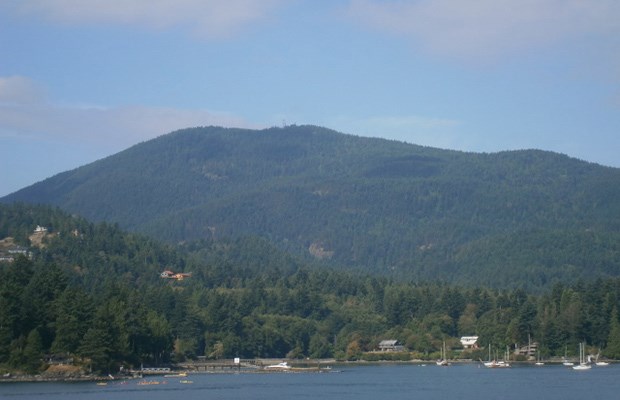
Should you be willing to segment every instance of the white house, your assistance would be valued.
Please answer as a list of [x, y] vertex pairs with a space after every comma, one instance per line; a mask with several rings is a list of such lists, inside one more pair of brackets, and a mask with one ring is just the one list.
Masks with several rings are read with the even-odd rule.
[[464, 336], [462, 337], [461, 337], [460, 341], [462, 345], [465, 349], [478, 348], [477, 339], [478, 341], [478, 336]]

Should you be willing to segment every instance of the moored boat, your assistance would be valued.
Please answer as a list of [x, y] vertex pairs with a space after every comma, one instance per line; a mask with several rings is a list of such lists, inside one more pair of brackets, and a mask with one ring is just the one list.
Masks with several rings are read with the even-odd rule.
[[574, 365], [572, 368], [575, 370], [587, 370], [591, 369], [591, 365], [585, 357], [585, 345], [584, 343], [580, 343], [580, 361], [578, 365]]
[[441, 354], [440, 359], [437, 360], [436, 363], [437, 366], [450, 366], [450, 364], [447, 359], [446, 356], [446, 351], [445, 340], [443, 343], [443, 346], [441, 350]]
[[265, 369], [268, 370], [287, 370], [291, 369], [291, 365], [290, 367], [287, 362], [279, 362], [281, 363], [266, 366]]

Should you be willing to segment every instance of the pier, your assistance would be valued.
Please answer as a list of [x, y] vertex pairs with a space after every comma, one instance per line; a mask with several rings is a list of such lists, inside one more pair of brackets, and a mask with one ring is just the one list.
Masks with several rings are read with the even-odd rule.
[[250, 359], [248, 360], [237, 359], [233, 360], [199, 360], [189, 361], [177, 364], [177, 368], [190, 372], [230, 372], [236, 370], [253, 370], [262, 368], [262, 363], [258, 360]]

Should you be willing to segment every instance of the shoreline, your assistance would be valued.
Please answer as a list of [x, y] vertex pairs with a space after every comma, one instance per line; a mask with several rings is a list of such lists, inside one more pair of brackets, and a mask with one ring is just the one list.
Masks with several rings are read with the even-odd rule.
[[92, 382], [111, 381], [110, 377], [100, 376], [93, 376], [93, 375], [74, 377], [47, 377], [39, 375], [17, 375], [19, 376], [4, 377], [0, 377], [0, 384], [7, 383], [30, 383], [63, 382], [67, 383], [74, 382]]
[[[172, 368], [168, 373], [185, 373], [189, 375], [198, 374], [229, 374], [282, 373], [333, 373], [342, 371], [333, 368], [337, 366], [401, 365], [424, 366], [434, 366], [436, 360], [425, 360], [393, 361], [389, 360], [379, 361], [366, 361], [362, 360], [350, 361], [339, 361], [333, 360], [288, 360], [291, 369], [273, 370], [264, 369], [264, 366], [252, 368], [242, 367], [238, 368], [194, 370], [186, 368]], [[74, 372], [71, 376], [62, 376], [56, 373], [46, 376], [45, 372], [37, 375], [24, 375], [20, 374], [0, 376], [0, 384], [11, 383], [49, 383], [56, 382], [60, 383], [85, 382], [108, 382], [145, 379], [149, 377], [165, 376], [165, 373], [146, 373], [138, 375], [139, 371], [134, 371], [133, 375], [111, 377], [110, 375], [78, 375]], [[449, 361], [453, 365], [481, 364], [479, 360], [462, 359]], [[510, 361], [511, 365], [518, 366], [535, 366], [535, 361]], [[562, 366], [562, 361], [545, 361], [545, 366]], [[217, 363], [204, 363], [209, 366]], [[616, 364], [612, 360], [609, 364]], [[272, 359], [273, 362], [280, 359]], [[260, 359], [264, 362], [268, 360]], [[232, 361], [228, 365], [233, 365]]]

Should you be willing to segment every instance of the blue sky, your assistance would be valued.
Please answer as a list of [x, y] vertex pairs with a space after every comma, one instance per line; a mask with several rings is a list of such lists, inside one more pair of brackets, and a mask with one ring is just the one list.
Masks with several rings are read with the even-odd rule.
[[0, 169], [0, 197], [58, 173], [103, 158], [135, 144], [184, 127], [214, 125], [259, 128], [285, 124], [316, 124], [356, 135], [381, 137], [441, 148], [483, 152], [530, 148], [549, 150], [608, 166], [620, 166], [620, 0], [414, 0], [410, 1], [346, 0], [0, 0]]

